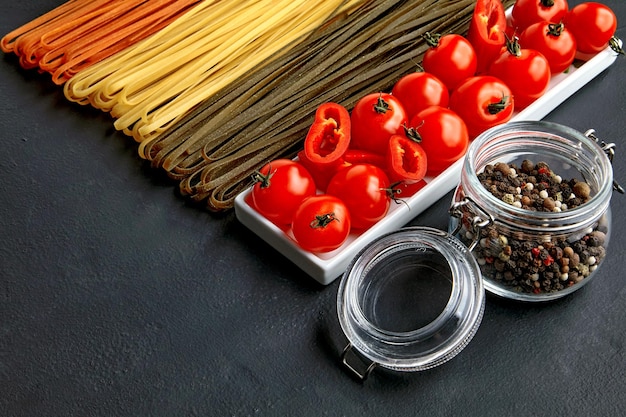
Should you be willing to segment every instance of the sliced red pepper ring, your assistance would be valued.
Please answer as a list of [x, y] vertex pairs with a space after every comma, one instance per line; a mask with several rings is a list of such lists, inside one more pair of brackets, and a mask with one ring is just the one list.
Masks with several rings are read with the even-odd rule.
[[467, 38], [470, 42], [476, 51], [478, 62], [477, 73], [482, 73], [486, 71], [493, 60], [497, 57], [505, 43], [505, 35], [507, 28], [507, 21], [502, 1], [500, 0], [477, 0], [472, 18], [470, 22]]
[[304, 152], [308, 160], [316, 164], [332, 164], [341, 159], [348, 148], [350, 143], [350, 115], [347, 109], [338, 103], [328, 102], [319, 106], [316, 112], [315, 119], [308, 132], [304, 142]]
[[418, 142], [404, 135], [392, 135], [389, 141], [389, 145], [387, 155], [387, 169], [389, 178], [391, 182], [402, 182], [409, 184], [420, 182], [425, 177], [427, 169], [427, 158], [426, 153]]

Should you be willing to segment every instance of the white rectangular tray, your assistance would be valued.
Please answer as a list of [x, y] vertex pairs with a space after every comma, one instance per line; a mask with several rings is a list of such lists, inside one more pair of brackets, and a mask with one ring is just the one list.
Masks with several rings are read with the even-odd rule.
[[[323, 285], [329, 284], [342, 275], [350, 262], [361, 249], [378, 236], [401, 228], [427, 208], [455, 188], [458, 182], [463, 161], [462, 158], [437, 177], [426, 178], [427, 185], [410, 198], [404, 200], [406, 204], [392, 204], [386, 217], [369, 229], [359, 235], [351, 234], [348, 239], [340, 248], [326, 254], [315, 254], [301, 250], [291, 236], [289, 231], [285, 232], [267, 220], [246, 203], [245, 198], [250, 192], [249, 188], [236, 197], [234, 206], [236, 215], [239, 221], [298, 266], [305, 272]], [[608, 47], [579, 67], [571, 66], [568, 72], [552, 77], [548, 91], [544, 95], [522, 111], [515, 113], [511, 121], [532, 120], [540, 120], [574, 93], [607, 68], [616, 60], [617, 53]]]

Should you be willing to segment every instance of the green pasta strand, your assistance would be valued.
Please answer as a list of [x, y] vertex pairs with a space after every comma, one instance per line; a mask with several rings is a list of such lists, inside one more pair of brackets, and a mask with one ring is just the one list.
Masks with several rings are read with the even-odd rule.
[[475, 0], [415, 0], [411, 1], [389, 0], [371, 0], [352, 13], [330, 21], [288, 52], [268, 61], [264, 66], [249, 72], [193, 110], [155, 140], [146, 142], [141, 151], [154, 167], [165, 170], [170, 177], [179, 181], [181, 193], [196, 201], [205, 202], [210, 210], [220, 211], [232, 208], [236, 195], [251, 184], [250, 174], [272, 158], [293, 156], [301, 147], [317, 107], [327, 101], [337, 102], [349, 108], [361, 97], [372, 92], [388, 91], [399, 78], [415, 69], [427, 47], [422, 35], [427, 31], [439, 33], [465, 33], [475, 4]]

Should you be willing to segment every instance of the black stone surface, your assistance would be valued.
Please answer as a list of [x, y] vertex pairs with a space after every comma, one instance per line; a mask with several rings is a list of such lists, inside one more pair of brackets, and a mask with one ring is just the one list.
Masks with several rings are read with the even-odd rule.
[[[12, 55], [4, 55], [0, 61], [0, 416], [386, 416], [615, 416], [626, 415], [626, 350], [625, 210], [626, 196], [613, 195], [613, 236], [606, 260], [597, 279], [571, 296], [545, 305], [516, 304], [488, 297], [483, 323], [471, 344], [454, 360], [429, 371], [404, 375], [377, 369], [365, 383], [356, 382], [338, 363], [345, 341], [337, 323], [335, 303], [338, 281], [323, 288], [238, 222], [233, 212], [217, 216], [192, 207], [175, 193], [173, 185], [138, 158], [134, 141], [112, 130], [112, 119], [96, 110], [69, 103], [47, 75], [21, 69]], [[546, 118], [582, 130], [595, 128], [599, 137], [618, 145], [614, 166], [615, 178], [626, 186], [626, 90], [624, 86], [625, 57], [621, 58]], [[26, 0], [5, 4], [0, 15], [0, 35], [61, 4], [57, 0]], [[410, 223], [445, 228], [450, 194]], [[626, 40], [626, 1], [605, 0], [620, 19], [617, 35]]]

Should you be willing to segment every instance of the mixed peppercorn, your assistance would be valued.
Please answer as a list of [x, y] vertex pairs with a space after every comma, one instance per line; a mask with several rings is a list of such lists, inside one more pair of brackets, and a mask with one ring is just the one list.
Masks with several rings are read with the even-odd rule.
[[[480, 229], [478, 240], [474, 253], [484, 276], [522, 292], [543, 293], [558, 291], [580, 282], [594, 271], [605, 255], [606, 234], [608, 230], [607, 224], [601, 220], [598, 224], [574, 235], [541, 235], [540, 238], [522, 233], [503, 233], [502, 228], [495, 224], [491, 224]], [[540, 162], [535, 164], [526, 159], [519, 167], [514, 164], [499, 163], [487, 166], [478, 176], [482, 185], [493, 195], [511, 205], [531, 211], [556, 212], [572, 209], [588, 201], [591, 197], [591, 190], [587, 183], [573, 179], [565, 180], [554, 173], [546, 163]], [[466, 227], [464, 237], [468, 239], [474, 239], [472, 229]]]
[[555, 174], [546, 163], [542, 162], [535, 164], [528, 160], [524, 160], [519, 168], [514, 164], [498, 163], [494, 165], [487, 165], [482, 173], [478, 174], [479, 180], [491, 194], [508, 203], [517, 207], [535, 211], [561, 211], [579, 206], [589, 200], [591, 191], [589, 185], [585, 182], [574, 179], [565, 182], [560, 176]]

